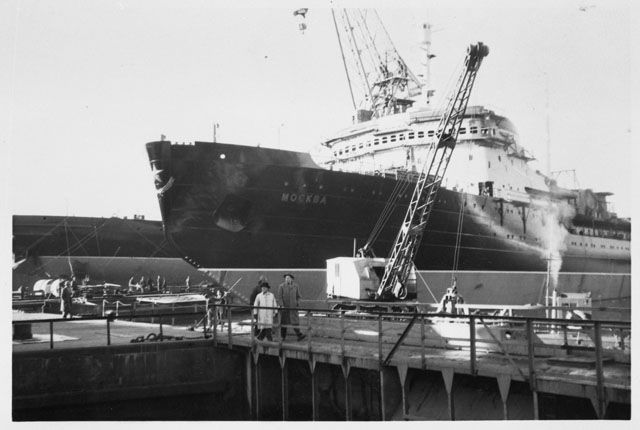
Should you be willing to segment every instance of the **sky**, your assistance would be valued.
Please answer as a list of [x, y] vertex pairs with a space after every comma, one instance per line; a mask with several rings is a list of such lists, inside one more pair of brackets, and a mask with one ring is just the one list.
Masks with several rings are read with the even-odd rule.
[[[212, 141], [212, 123], [219, 123], [218, 141], [309, 152], [333, 132], [349, 125], [353, 112], [336, 36], [327, 1], [270, 2], [271, 8], [261, 8], [259, 2], [153, 1], [8, 0], [0, 3], [0, 141], [2, 146], [4, 202], [9, 214], [33, 214], [101, 216], [144, 214], [149, 219], [161, 219], [144, 144], [165, 135], [174, 142]], [[631, 61], [631, 3], [627, 1], [537, 1], [410, 1], [394, 8], [391, 2], [374, 2], [390, 35], [409, 67], [419, 74], [419, 25], [426, 20], [434, 26], [432, 77], [434, 88], [445, 88], [470, 43], [482, 40], [491, 50], [479, 73], [470, 103], [485, 105], [510, 118], [519, 130], [521, 144], [539, 159], [534, 167], [547, 172], [547, 139], [551, 148], [551, 170], [568, 170], [560, 178], [562, 185], [612, 192], [613, 207], [620, 216], [632, 216], [632, 162], [637, 152], [632, 148]], [[304, 34], [292, 12], [299, 7], [309, 7]], [[363, 3], [346, 2], [336, 6], [359, 6]]]

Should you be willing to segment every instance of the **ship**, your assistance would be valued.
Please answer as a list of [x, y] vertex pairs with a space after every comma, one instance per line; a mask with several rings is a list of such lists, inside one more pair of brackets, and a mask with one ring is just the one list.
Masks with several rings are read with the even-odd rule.
[[211, 282], [211, 274], [202, 273], [187, 264], [165, 238], [161, 220], [145, 220], [143, 215], [135, 215], [131, 218], [40, 215], [13, 215], [12, 220], [12, 250], [14, 263], [12, 273], [12, 289], [31, 287], [39, 280], [75, 276], [78, 280], [87, 279], [91, 284], [110, 283], [126, 286], [132, 276], [155, 280], [160, 275], [168, 285], [182, 285], [188, 276], [193, 285], [203, 282]]
[[107, 217], [58, 216], [52, 215], [14, 215], [12, 219], [13, 231], [12, 251], [16, 262], [29, 257], [48, 256], [80, 256], [113, 257], [117, 256], [179, 258], [176, 252], [168, 243], [164, 237], [161, 220], [146, 220], [143, 215], [135, 215], [131, 218]]
[[[198, 268], [306, 273], [306, 284], [323, 284], [327, 258], [354, 255], [359, 250], [387, 257], [405, 213], [418, 173], [437, 139], [441, 109], [433, 105], [431, 84], [415, 77], [391, 42], [384, 51], [378, 38], [374, 58], [381, 62], [367, 69], [362, 62], [350, 67], [345, 59], [345, 70], [358, 69], [364, 77], [364, 104], [356, 105], [354, 87], [350, 85], [355, 111], [352, 124], [321, 142], [317, 151], [309, 153], [217, 142], [172, 143], [166, 139], [145, 144], [155, 181], [166, 239], [186, 261]], [[426, 289], [421, 298], [430, 300], [443, 292], [453, 275], [457, 278], [459, 290], [475, 303], [542, 303], [548, 295], [549, 283], [561, 292], [591, 292], [595, 304], [630, 307], [631, 222], [609, 210], [607, 198], [612, 193], [560, 187], [554, 178], [530, 167], [534, 157], [521, 145], [517, 129], [507, 116], [481, 105], [467, 107], [446, 177], [441, 185], [415, 263]], [[369, 30], [374, 26], [352, 24], [376, 15], [343, 10], [333, 14], [341, 47], [352, 43], [351, 53], [363, 51], [354, 33], [340, 39], [339, 28]], [[430, 61], [430, 26], [423, 25], [426, 69]]]

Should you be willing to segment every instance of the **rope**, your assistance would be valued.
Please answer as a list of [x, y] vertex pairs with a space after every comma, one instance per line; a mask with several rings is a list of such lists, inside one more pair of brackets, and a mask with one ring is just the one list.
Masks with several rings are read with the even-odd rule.
[[391, 216], [399, 198], [406, 190], [410, 183], [407, 175], [404, 179], [397, 181], [387, 202], [368, 238], [365, 247], [370, 247], [377, 239], [381, 233], [383, 228], [386, 224]]
[[437, 304], [438, 302], [437, 298], [435, 296], [428, 285], [428, 284], [422, 275], [416, 269], [416, 274], [418, 274], [423, 282], [428, 291], [431, 295], [435, 303]]
[[[67, 223], [65, 219], [64, 225], [65, 229], [65, 234], [67, 247], [67, 251], [69, 248], [69, 243], [68, 232]], [[74, 272], [70, 257], [70, 253], [67, 253], [68, 262], [70, 270], [72, 277], [74, 274]]]
[[463, 218], [464, 207], [464, 203], [462, 193], [460, 196], [460, 208], [458, 216], [458, 222], [456, 236], [456, 242], [454, 254], [454, 258], [452, 272], [451, 277], [452, 283], [456, 273], [458, 269], [459, 256], [460, 252], [460, 246], [462, 234], [462, 227], [464, 216]]

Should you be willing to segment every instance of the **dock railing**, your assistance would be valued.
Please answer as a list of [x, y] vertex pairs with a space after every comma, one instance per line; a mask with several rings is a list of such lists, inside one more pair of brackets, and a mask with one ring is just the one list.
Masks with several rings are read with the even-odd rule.
[[[535, 372], [534, 358], [539, 357], [565, 357], [569, 355], [594, 362], [597, 369], [602, 366], [602, 362], [608, 360], [624, 363], [630, 363], [631, 322], [554, 319], [518, 316], [437, 314], [430, 312], [395, 312], [384, 310], [365, 311], [359, 310], [300, 308], [278, 308], [278, 311], [297, 311], [301, 317], [298, 325], [280, 325], [275, 321], [273, 327], [274, 342], [257, 340], [255, 310], [262, 309], [234, 304], [211, 304], [186, 304], [180, 307], [173, 306], [163, 313], [156, 307], [145, 313], [135, 312], [135, 306], [113, 303], [114, 309], [105, 311], [102, 316], [67, 319], [58, 318], [32, 319], [25, 318], [13, 321], [14, 328], [31, 324], [48, 324], [50, 348], [54, 348], [54, 325], [83, 321], [106, 321], [106, 345], [112, 344], [111, 325], [121, 317], [133, 321], [146, 321], [145, 329], [157, 325], [159, 332], [153, 340], [166, 340], [172, 338], [163, 334], [163, 326], [181, 319], [192, 331], [185, 331], [191, 338], [211, 338], [215, 344], [222, 342], [233, 348], [235, 338], [247, 339], [253, 349], [259, 344], [285, 347], [277, 329], [284, 326], [291, 331], [298, 328], [306, 337], [302, 343], [311, 354], [315, 342], [329, 342], [336, 345], [342, 357], [353, 351], [353, 346], [376, 345], [378, 359], [381, 366], [389, 364], [404, 351], [418, 353], [424, 366], [428, 348], [468, 351], [470, 374], [477, 374], [478, 354], [493, 353], [501, 354], [514, 365], [513, 357], [528, 357], [531, 375]], [[194, 325], [185, 322], [194, 320]]]

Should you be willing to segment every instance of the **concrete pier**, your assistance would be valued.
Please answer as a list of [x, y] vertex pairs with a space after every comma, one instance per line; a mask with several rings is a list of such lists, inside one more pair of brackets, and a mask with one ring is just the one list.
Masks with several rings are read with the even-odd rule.
[[[473, 323], [475, 337], [460, 338], [460, 332], [451, 329], [452, 338], [441, 332], [436, 340], [433, 321], [416, 323], [398, 345], [407, 318], [380, 315], [377, 321], [341, 318], [311, 310], [302, 314], [300, 327], [308, 333], [305, 341], [256, 341], [249, 316], [234, 319], [231, 325], [206, 334], [181, 327], [105, 319], [54, 321], [52, 332], [59, 341], [49, 342], [51, 321], [45, 320], [32, 326], [35, 337], [44, 341], [13, 342], [13, 413], [16, 420], [47, 419], [167, 419], [314, 420], [468, 420], [499, 419], [628, 419], [630, 415], [630, 357], [624, 334], [615, 344], [610, 337], [611, 327], [585, 321], [581, 332], [600, 333], [597, 342], [566, 343], [563, 335], [556, 346], [540, 321], [522, 321], [522, 333], [535, 328], [535, 336], [520, 338], [513, 319], [508, 332], [501, 325], [487, 326], [496, 339], [492, 339], [481, 329], [488, 319]], [[631, 331], [623, 324], [614, 329]]]

